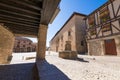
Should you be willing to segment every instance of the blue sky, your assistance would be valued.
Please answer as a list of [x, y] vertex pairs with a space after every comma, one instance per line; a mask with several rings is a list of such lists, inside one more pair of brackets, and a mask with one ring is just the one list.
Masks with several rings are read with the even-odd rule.
[[[60, 4], [60, 8], [61, 10], [51, 25], [50, 23], [48, 29], [47, 42], [47, 46], [49, 46], [49, 42], [57, 32], [64, 24], [69, 18], [72, 14], [74, 12], [76, 12], [88, 15], [89, 14], [95, 10], [109, 0], [61, 0]], [[37, 40], [33, 38], [29, 38], [32, 39], [33, 42], [37, 42]]]

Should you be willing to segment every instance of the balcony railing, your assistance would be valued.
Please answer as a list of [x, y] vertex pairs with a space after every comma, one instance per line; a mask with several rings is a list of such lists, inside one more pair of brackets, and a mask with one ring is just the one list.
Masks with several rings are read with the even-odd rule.
[[105, 25], [102, 27], [102, 32], [110, 31], [110, 23]]
[[88, 23], [90, 28], [93, 27], [94, 27], [95, 23], [95, 17], [96, 16], [92, 15], [88, 18]]
[[90, 35], [96, 35], [96, 31], [94, 27], [93, 29], [90, 29]]
[[103, 23], [107, 21], [109, 18], [110, 20], [109, 9], [108, 11], [107, 7], [103, 8], [100, 12], [100, 22]]

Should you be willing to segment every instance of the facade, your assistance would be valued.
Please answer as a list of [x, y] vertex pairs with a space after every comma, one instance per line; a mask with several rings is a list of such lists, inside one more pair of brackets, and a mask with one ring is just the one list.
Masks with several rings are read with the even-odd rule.
[[50, 42], [50, 50], [52, 51], [61, 52], [65, 50], [65, 46], [66, 42], [70, 41], [71, 43], [71, 49], [72, 51], [76, 51], [78, 53], [85, 53], [87, 51], [85, 37], [85, 27], [86, 29], [85, 21], [83, 19], [87, 16], [79, 13], [73, 13], [72, 15], [68, 20], [63, 26], [55, 35]]
[[17, 37], [16, 36], [15, 41], [13, 52], [35, 52], [36, 50], [37, 43], [34, 43], [30, 40], [26, 38], [21, 37]]
[[87, 36], [88, 53], [90, 55], [116, 55], [120, 56], [120, 1], [118, 0], [109, 0], [109, 1], [99, 8], [89, 15], [88, 15], [86, 19], [87, 28], [86, 32], [87, 30], [87, 34], [86, 38]]

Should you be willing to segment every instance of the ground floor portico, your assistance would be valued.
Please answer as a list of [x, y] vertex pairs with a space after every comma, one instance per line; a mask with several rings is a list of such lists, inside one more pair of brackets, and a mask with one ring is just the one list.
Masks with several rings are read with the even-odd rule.
[[[10, 62], [12, 58], [13, 47], [14, 45], [15, 35], [8, 29], [6, 29], [4, 25], [0, 25], [0, 62], [1, 64], [5, 64]], [[36, 61], [43, 60], [45, 60], [45, 56], [46, 46], [46, 42], [47, 30], [48, 26], [46, 25], [40, 24], [39, 26], [39, 30], [37, 38], [38, 40], [37, 50], [37, 54], [36, 57], [37, 55]]]

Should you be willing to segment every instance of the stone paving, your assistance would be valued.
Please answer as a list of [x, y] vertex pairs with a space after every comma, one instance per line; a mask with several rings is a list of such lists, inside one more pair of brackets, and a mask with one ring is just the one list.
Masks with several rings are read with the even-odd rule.
[[32, 70], [34, 65], [34, 63], [26, 63], [24, 64], [16, 64], [4, 65], [0, 65], [0, 80], [35, 80], [33, 78], [33, 74]]
[[37, 63], [38, 67], [39, 76], [40, 80], [70, 80], [64, 73], [55, 66], [53, 64], [49, 64], [46, 60], [42, 61], [41, 61]]
[[[37, 63], [38, 70], [39, 72], [39, 76], [40, 80], [120, 80], [120, 57], [114, 56], [92, 56], [82, 55], [78, 55], [78, 59], [77, 60], [73, 60], [63, 59], [58, 57], [58, 53], [51, 52], [47, 52], [46, 59], [45, 61], [41, 61]], [[27, 56], [22, 54], [19, 60], [13, 58], [12, 64], [8, 65], [0, 65], [0, 80], [33, 80], [33, 74], [31, 70], [32, 70], [34, 63], [29, 63], [35, 61], [35, 59], [27, 60], [22, 58], [24, 55], [24, 57], [28, 57], [28, 54]], [[36, 56], [32, 54], [29, 54], [29, 57], [34, 56]], [[19, 64], [15, 64], [18, 62]], [[20, 64], [21, 62], [23, 64]], [[16, 54], [15, 57], [17, 56]], [[28, 63], [25, 63], [26, 62]]]
[[[59, 58], [57, 54], [53, 55], [55, 54], [50, 53], [50, 54], [46, 56], [46, 58], [49, 63], [49, 64], [53, 64], [55, 66], [69, 78], [69, 79], [74, 80], [120, 80], [120, 57], [112, 56], [90, 56], [78, 55], [78, 59], [76, 60], [71, 60]], [[59, 79], [53, 79], [55, 80], [59, 80]], [[60, 80], [63, 80], [61, 78]]]

